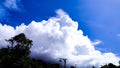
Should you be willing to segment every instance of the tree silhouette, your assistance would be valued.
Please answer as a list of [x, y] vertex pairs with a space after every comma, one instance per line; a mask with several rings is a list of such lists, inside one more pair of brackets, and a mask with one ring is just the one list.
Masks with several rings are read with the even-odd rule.
[[70, 68], [77, 68], [74, 66], [70, 66]]
[[[23, 33], [22, 33], [18, 35], [17, 35], [14, 37], [8, 40], [5, 41], [9, 42], [9, 46], [8, 44], [7, 48], [1, 48], [0, 51], [0, 66], [1, 68], [5, 68], [9, 67], [14, 68], [18, 67], [18, 68], [26, 65], [23, 63], [28, 62], [23, 60], [28, 59], [29, 59], [30, 47], [31, 49], [32, 44], [32, 40], [27, 39]], [[5, 64], [7, 65], [4, 65]]]
[[[14, 37], [8, 40], [5, 40], [11, 44], [7, 47], [11, 49], [12, 52], [15, 52], [15, 55], [24, 56], [29, 56], [31, 45], [32, 47], [32, 40], [27, 39], [23, 33], [22, 33], [18, 35], [17, 35]], [[10, 47], [10, 46], [11, 46], [12, 47]]]
[[111, 63], [110, 62], [107, 66], [107, 64], [101, 67], [102, 68], [119, 68], [119, 66], [117, 66]]
[[32, 45], [32, 40], [30, 40], [27, 38], [26, 37], [23, 33], [20, 34], [15, 36], [10, 39], [9, 39], [5, 41], [9, 42], [9, 45], [5, 48], [1, 48], [0, 51], [0, 68], [60, 68], [60, 64], [57, 64], [56, 62], [56, 64], [44, 62], [44, 61], [36, 59], [29, 57], [30, 51], [30, 49]]
[[62, 62], [63, 60], [64, 64], [64, 68], [66, 68], [66, 63], [67, 59], [65, 58], [60, 58], [60, 60], [58, 61]]

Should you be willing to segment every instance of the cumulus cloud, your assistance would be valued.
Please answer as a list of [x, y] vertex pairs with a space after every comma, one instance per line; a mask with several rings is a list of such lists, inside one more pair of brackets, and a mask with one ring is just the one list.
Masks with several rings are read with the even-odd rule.
[[[29, 25], [21, 24], [20, 26], [16, 26], [15, 30], [12, 26], [6, 25], [1, 25], [0, 23], [0, 45], [6, 44], [3, 42], [5, 38], [6, 39], [7, 39], [16, 35], [20, 33], [25, 33], [25, 34], [29, 39], [33, 40], [33, 45], [31, 49], [31, 56], [36, 58], [40, 58], [48, 61], [52, 60], [57, 61], [60, 59], [58, 58], [66, 58], [68, 59], [67, 64], [75, 64], [79, 67], [84, 67], [92, 65], [99, 66], [103, 64], [109, 63], [110, 62], [116, 64], [118, 63], [119, 59], [115, 54], [110, 52], [108, 53], [102, 53], [98, 50], [95, 50], [95, 47], [94, 47], [92, 42], [88, 37], [83, 35], [83, 31], [82, 30], [78, 30], [78, 22], [71, 19], [68, 14], [63, 11], [63, 10], [60, 9], [56, 11], [57, 15], [57, 16], [49, 18], [48, 20], [44, 20], [40, 22], [38, 22], [32, 21]], [[98, 42], [94, 44], [97, 44], [101, 42], [99, 41], [95, 41]]]

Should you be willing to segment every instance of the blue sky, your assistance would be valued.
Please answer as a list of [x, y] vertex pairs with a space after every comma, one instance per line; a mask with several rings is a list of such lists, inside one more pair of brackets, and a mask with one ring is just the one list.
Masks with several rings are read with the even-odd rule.
[[47, 20], [51, 17], [57, 16], [56, 15], [55, 11], [56, 11], [59, 9], [61, 9], [67, 13], [73, 20], [78, 22], [78, 29], [82, 30], [84, 34], [84, 36], [88, 36], [88, 39], [89, 37], [91, 41], [94, 41], [99, 40], [100, 42], [101, 43], [97, 45], [94, 47], [98, 50], [99, 50], [104, 53], [105, 52], [112, 52], [119, 56], [120, 56], [120, 51], [119, 53], [120, 47], [119, 49], [120, 39], [120, 30], [119, 32], [120, 26], [120, 0], [53, 0], [55, 1], [51, 0], [0, 0], [0, 23], [2, 24], [6, 24], [15, 27], [21, 24], [22, 23], [26, 24], [26, 25], [30, 24], [32, 20], [39, 22], [43, 20]]
[[[94, 41], [94, 40], [98, 39], [102, 41], [102, 44], [101, 44], [97, 46], [96, 47], [104, 52], [105, 51], [111, 51], [117, 54], [120, 54], [119, 51], [120, 38], [119, 34], [120, 32], [119, 30], [120, 26], [119, 21], [120, 23], [120, 1], [118, 0], [59, 0], [61, 1], [56, 0], [52, 1], [48, 0], [18, 0], [17, 3], [17, 7], [5, 7], [2, 3], [6, 0], [1, 0], [1, 5], [0, 4], [1, 10], [1, 15], [0, 20], [2, 24], [7, 24], [15, 27], [16, 26], [21, 24], [22, 23], [28, 24], [32, 21], [34, 20], [36, 21], [40, 21], [44, 19], [46, 20], [50, 17], [54, 16], [57, 9], [61, 9], [68, 13], [70, 17], [74, 20], [79, 22], [79, 29], [82, 29], [84, 33], [84, 35], [88, 35], [89, 38]], [[11, 0], [11, 2], [13, 1], [15, 0]], [[5, 13], [2, 13], [3, 12]]]

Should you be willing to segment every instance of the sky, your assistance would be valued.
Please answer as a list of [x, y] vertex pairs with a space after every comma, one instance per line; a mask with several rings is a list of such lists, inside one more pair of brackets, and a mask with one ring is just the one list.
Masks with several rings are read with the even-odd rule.
[[49, 58], [45, 60], [54, 60], [54, 61], [61, 57], [69, 59], [68, 64], [76, 63], [79, 66], [87, 66], [92, 65], [99, 66], [103, 64], [111, 62], [115, 64], [117, 64], [119, 59], [120, 54], [119, 50], [120, 50], [119, 46], [120, 42], [120, 30], [119, 32], [120, 24], [120, 1], [118, 0], [59, 0], [61, 1], [56, 0], [52, 1], [53, 0], [0, 0], [0, 42], [1, 46], [0, 47], [4, 47], [6, 43], [3, 39], [8, 39], [20, 33], [25, 33], [27, 37], [33, 40], [33, 46], [31, 49], [31, 55], [32, 57], [41, 58]]

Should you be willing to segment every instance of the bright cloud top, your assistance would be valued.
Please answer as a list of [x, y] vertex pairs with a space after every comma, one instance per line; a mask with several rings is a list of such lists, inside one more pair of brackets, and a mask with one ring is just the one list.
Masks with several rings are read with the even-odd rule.
[[[16, 29], [13, 28], [13, 27], [6, 25], [1, 25], [0, 23], [0, 44], [1, 44], [3, 48], [4, 43], [5, 45], [4, 39], [8, 39], [13, 36], [20, 33], [25, 33], [25, 34], [29, 39], [33, 40], [33, 47], [31, 49], [31, 56], [34, 57], [48, 60], [50, 59], [58, 61], [60, 57], [61, 58], [67, 58], [68, 60], [68, 64], [77, 64], [77, 66], [88, 66], [92, 65], [99, 66], [103, 64], [109, 63], [110, 62], [116, 64], [118, 63], [119, 59], [116, 55], [110, 52], [108, 53], [102, 53], [94, 48], [93, 43], [88, 37], [83, 35], [83, 31], [82, 30], [78, 30], [78, 22], [72, 20], [67, 13], [66, 13], [60, 9], [56, 11], [57, 15], [56, 17], [52, 17], [47, 20], [44, 20], [40, 22], [37, 22], [33, 21], [28, 25], [21, 24], [21, 25], [16, 27]], [[95, 45], [101, 43], [101, 41], [96, 41]]]

